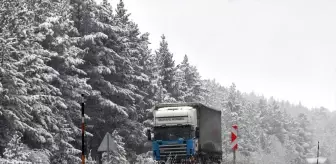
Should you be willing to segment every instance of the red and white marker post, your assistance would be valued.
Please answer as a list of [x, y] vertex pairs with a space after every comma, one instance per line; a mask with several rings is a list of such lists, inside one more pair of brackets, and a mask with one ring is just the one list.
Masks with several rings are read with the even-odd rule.
[[[85, 104], [83, 99], [83, 102], [81, 104], [81, 111], [82, 121], [81, 125], [82, 129], [82, 155], [81, 153], [82, 164], [85, 164], [85, 119], [84, 112], [84, 108]], [[82, 97], [84, 98], [84, 96], [82, 93]]]
[[233, 126], [232, 124], [231, 137], [231, 147], [233, 151], [233, 164], [235, 164], [236, 158], [236, 151], [238, 148], [238, 140], [237, 142], [238, 134], [238, 127], [235, 123]]

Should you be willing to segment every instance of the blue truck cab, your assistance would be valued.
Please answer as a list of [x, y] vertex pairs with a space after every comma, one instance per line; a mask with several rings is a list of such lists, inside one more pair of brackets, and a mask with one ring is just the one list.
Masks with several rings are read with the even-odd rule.
[[[180, 105], [182, 106], [158, 107], [153, 112], [154, 121], [154, 126], [151, 132], [148, 128], [147, 133], [148, 140], [152, 140], [152, 146], [153, 158], [157, 161], [164, 162], [170, 159], [176, 162], [183, 161], [191, 161], [196, 154], [198, 150], [198, 145], [199, 129], [197, 126], [197, 111], [194, 107]], [[152, 134], [154, 134], [153, 139]]]

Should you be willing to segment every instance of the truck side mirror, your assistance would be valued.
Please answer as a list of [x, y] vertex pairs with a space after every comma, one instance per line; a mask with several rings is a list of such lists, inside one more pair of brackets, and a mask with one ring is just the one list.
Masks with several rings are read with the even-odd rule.
[[147, 129], [147, 135], [148, 141], [151, 141], [151, 130], [149, 129]]
[[195, 137], [198, 138], [199, 138], [199, 134], [200, 136], [199, 131], [199, 127], [196, 127], [195, 133]]

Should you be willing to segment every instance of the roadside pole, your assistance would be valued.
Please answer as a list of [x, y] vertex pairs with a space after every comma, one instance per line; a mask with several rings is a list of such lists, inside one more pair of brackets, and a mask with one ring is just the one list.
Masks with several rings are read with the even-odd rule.
[[318, 158], [319, 160], [319, 142], [318, 140], [318, 144], [317, 155], [317, 164], [319, 163]]
[[[231, 147], [233, 151], [233, 164], [236, 164], [236, 151], [238, 148], [238, 140], [237, 142], [238, 135], [238, 131], [237, 118], [235, 118], [235, 124], [232, 125], [231, 134]], [[231, 115], [233, 111], [232, 109], [233, 107], [231, 102], [228, 103], [228, 104], [230, 108], [231, 112]]]
[[84, 114], [84, 105], [85, 107], [84, 98], [84, 94], [82, 94], [83, 100], [81, 104], [81, 108], [82, 122], [82, 164], [85, 164], [85, 129]]
[[237, 143], [238, 134], [237, 136], [238, 131], [238, 127], [235, 123], [234, 125], [232, 125], [231, 140], [231, 145], [233, 152], [233, 164], [236, 164], [236, 151], [238, 148], [238, 141]]

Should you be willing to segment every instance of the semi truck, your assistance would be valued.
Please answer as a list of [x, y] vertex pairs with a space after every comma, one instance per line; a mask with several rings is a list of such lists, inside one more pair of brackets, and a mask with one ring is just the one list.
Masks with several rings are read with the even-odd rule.
[[153, 119], [154, 124], [153, 128], [147, 130], [147, 134], [148, 140], [152, 142], [153, 159], [161, 164], [166, 162], [167, 160], [173, 163], [195, 163], [193, 162], [202, 163], [213, 163], [211, 162], [219, 163], [222, 159], [222, 155], [221, 110], [209, 107], [201, 103], [162, 103], [155, 106], [153, 110]]

